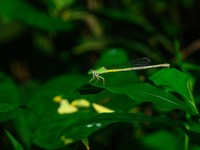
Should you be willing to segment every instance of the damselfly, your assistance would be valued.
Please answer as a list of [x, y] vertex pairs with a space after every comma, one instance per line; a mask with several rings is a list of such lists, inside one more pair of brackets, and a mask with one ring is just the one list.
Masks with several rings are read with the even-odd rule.
[[89, 82], [93, 81], [95, 78], [96, 76], [97, 80], [95, 83], [96, 84], [99, 80], [100, 77], [103, 81], [103, 85], [105, 86], [105, 79], [103, 77], [99, 76], [100, 74], [114, 72], [121, 72], [128, 71], [141, 70], [155, 68], [161, 67], [165, 67], [169, 68], [170, 66], [171, 65], [167, 63], [155, 65], [149, 65], [151, 62], [151, 60], [146, 57], [142, 57], [144, 58], [139, 58], [131, 61], [127, 63], [115, 65], [108, 67], [104, 67], [104, 66], [99, 68], [95, 70], [91, 69], [88, 72], [88, 74], [92, 74], [93, 76], [93, 77]]

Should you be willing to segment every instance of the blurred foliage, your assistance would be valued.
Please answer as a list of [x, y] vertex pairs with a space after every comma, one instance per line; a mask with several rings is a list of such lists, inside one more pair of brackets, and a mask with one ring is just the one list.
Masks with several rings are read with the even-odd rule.
[[[199, 51], [200, 47], [199, 30], [200, 22], [199, 17], [200, 11], [199, 6], [200, 2], [196, 0], [148, 0], [144, 1], [132, 0], [115, 1], [111, 0], [40, 0], [0, 0], [0, 95], [1, 149], [51, 149], [106, 150], [143, 149], [164, 150], [171, 149], [198, 150], [200, 145], [199, 139], [200, 133], [199, 115], [200, 99], [200, 80]], [[147, 57], [151, 59], [153, 64], [170, 63], [171, 68], [157, 68], [146, 70], [112, 73], [108, 73], [101, 75], [105, 80], [105, 87], [101, 78], [95, 85], [95, 81], [87, 83], [92, 79], [92, 75], [86, 76], [90, 68], [96, 69], [103, 66], [112, 66], [116, 64], [120, 64], [139, 57]]]

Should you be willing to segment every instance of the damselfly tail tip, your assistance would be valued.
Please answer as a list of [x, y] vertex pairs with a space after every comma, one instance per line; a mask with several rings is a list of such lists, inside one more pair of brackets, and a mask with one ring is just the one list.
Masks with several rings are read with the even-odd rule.
[[167, 63], [165, 64], [167, 68], [171, 67], [169, 66], [171, 65]]
[[161, 65], [163, 67], [169, 68], [170, 66], [170, 64], [166, 63]]

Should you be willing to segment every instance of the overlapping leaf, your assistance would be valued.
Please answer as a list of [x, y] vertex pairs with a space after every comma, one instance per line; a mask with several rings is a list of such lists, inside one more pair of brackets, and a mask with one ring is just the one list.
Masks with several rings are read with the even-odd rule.
[[[188, 76], [185, 74], [173, 68], [168, 68], [170, 69], [165, 68], [152, 75], [149, 79], [153, 81], [157, 86], [164, 86], [168, 91], [175, 92], [183, 96], [183, 98], [187, 104], [193, 111], [194, 113], [198, 114], [198, 111], [193, 101], [193, 97], [191, 92], [189, 92], [190, 90], [188, 86]], [[191, 98], [192, 96], [192, 100]]]
[[[176, 97], [167, 90], [163, 89], [157, 88], [147, 83], [143, 83], [145, 84], [139, 84], [129, 85], [121, 87], [102, 87], [102, 86], [99, 88], [103, 88], [113, 93], [118, 94], [125, 94], [127, 95], [134, 100], [143, 102], [147, 102], [148, 101], [153, 103], [157, 105], [161, 108], [167, 110], [179, 109], [183, 110], [188, 113], [193, 115], [197, 115], [197, 113], [194, 113], [191, 109], [187, 104]], [[80, 89], [78, 89], [80, 93], [83, 93], [82, 89], [78, 88]]]
[[153, 117], [142, 113], [133, 114], [125, 113], [107, 113], [103, 114], [99, 114], [98, 116], [92, 118], [86, 119], [76, 123], [69, 126], [61, 133], [59, 137], [64, 136], [74, 139], [74, 141], [78, 140], [77, 138], [77, 134], [79, 135], [81, 139], [82, 139], [88, 136], [95, 131], [111, 123], [118, 122], [124, 122], [131, 123], [137, 121], [142, 121], [147, 122], [145, 121], [152, 122], [160, 123], [173, 127], [178, 128], [185, 132], [189, 137], [191, 139], [198, 145], [200, 146], [200, 142], [199, 142], [198, 138], [200, 135], [200, 133], [188, 130], [185, 128], [184, 124], [179, 121], [170, 119], [170, 118], [164, 115], [157, 116]]

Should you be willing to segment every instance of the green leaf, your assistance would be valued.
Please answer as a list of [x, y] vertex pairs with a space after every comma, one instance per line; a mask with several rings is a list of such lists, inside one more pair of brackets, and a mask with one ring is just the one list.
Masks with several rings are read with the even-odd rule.
[[192, 63], [184, 62], [183, 65], [183, 67], [185, 67], [189, 70], [191, 70], [200, 71], [200, 66]]
[[24, 150], [24, 149], [18, 141], [5, 129], [4, 130], [6, 134], [10, 140], [15, 150]]
[[[51, 16], [44, 12], [36, 8], [30, 4], [26, 2], [18, 0], [19, 1], [13, 0], [8, 0], [10, 1], [5, 0], [1, 0], [0, 3], [0, 15], [11, 20], [20, 21], [21, 21], [29, 25], [43, 30], [48, 31], [54, 32], [55, 31], [68, 31], [72, 29], [73, 29], [73, 27], [72, 23], [67, 22], [60, 19], [61, 18], [56, 18]], [[19, 11], [19, 10], [23, 10], [24, 11]]]
[[3, 113], [7, 112], [16, 108], [18, 105], [13, 105], [5, 103], [0, 103], [0, 112]]
[[88, 150], [90, 149], [89, 145], [88, 138], [83, 138], [82, 141], [86, 148]]
[[7, 75], [1, 72], [0, 73], [0, 102], [10, 103], [14, 104], [18, 104], [19, 102], [19, 95], [18, 90], [15, 84], [11, 78]]
[[[48, 82], [32, 95], [30, 97], [28, 106], [39, 113], [41, 117], [40, 116], [39, 121], [35, 116], [27, 114], [27, 118], [28, 126], [30, 126], [34, 143], [44, 148], [50, 149], [54, 148], [54, 149], [63, 147], [66, 144], [87, 138], [91, 133], [100, 129], [109, 123], [97, 122], [94, 124], [87, 124], [87, 126], [80, 126], [76, 125], [69, 130], [65, 130], [66, 127], [70, 127], [80, 121], [84, 121], [97, 115], [92, 107], [85, 109], [79, 109], [78, 113], [68, 114], [58, 114], [57, 110], [59, 107], [59, 103], [53, 102], [53, 98], [58, 95], [62, 95], [64, 99], [65, 98], [70, 102], [76, 99], [83, 98], [87, 99], [91, 102], [97, 102], [105, 100], [106, 104], [103, 106], [109, 106], [107, 102], [114, 105], [108, 108], [114, 108], [114, 110], [125, 111], [132, 106], [129, 104], [135, 102], [131, 99], [134, 99], [140, 102], [148, 101], [155, 101], [159, 106], [170, 109], [181, 109], [193, 113], [184, 102], [178, 99], [166, 90], [157, 88], [149, 84], [141, 84], [118, 87], [100, 87], [91, 85], [87, 85], [86, 91], [89, 92], [89, 88], [93, 88], [93, 87], [102, 92], [98, 94], [83, 95], [77, 94], [74, 92], [72, 93], [73, 90], [85, 83], [85, 76], [79, 76], [74, 74], [72, 75], [64, 75], [53, 79]], [[60, 139], [57, 138], [64, 129], [67, 133]], [[120, 101], [120, 98], [124, 102], [120, 105], [116, 104], [120, 104], [114, 101]], [[124, 106], [126, 101], [130, 106]], [[90, 126], [95, 126], [91, 130]], [[102, 89], [108, 89], [103, 91]]]
[[136, 25], [143, 27], [146, 31], [151, 33], [155, 31], [154, 27], [150, 24], [144, 16], [140, 15], [137, 14], [137, 15], [132, 14], [127, 12], [111, 9], [105, 9], [105, 8], [98, 12], [105, 15], [111, 18], [112, 19], [118, 20], [127, 21]]
[[[66, 139], [65, 143], [62, 139], [56, 140], [61, 131], [67, 126], [71, 124], [81, 120], [87, 118], [97, 115], [91, 107], [87, 109], [80, 109], [77, 113], [69, 114], [60, 114], [56, 111], [59, 108], [60, 104], [53, 101], [54, 96], [61, 96], [71, 102], [74, 100], [82, 98], [88, 100], [86, 96], [82, 96], [77, 92], [73, 92], [76, 88], [88, 82], [87, 77], [82, 75], [74, 74], [70, 74], [66, 75], [62, 75], [57, 77], [50, 80], [31, 95], [27, 101], [27, 106], [33, 110], [40, 114], [40, 118], [39, 118], [32, 114], [26, 114], [26, 121], [32, 132], [31, 135], [33, 139], [33, 142], [42, 147], [49, 149], [58, 148], [62, 147], [67, 144]], [[69, 138], [67, 142], [71, 142], [72, 142]]]
[[77, 139], [73, 141], [79, 140], [76, 138], [78, 134], [81, 139], [82, 139], [89, 136], [90, 134], [99, 129], [102, 128], [111, 123], [118, 122], [124, 122], [131, 123], [137, 121], [138, 121], [147, 122], [145, 121], [152, 122], [161, 123], [169, 126], [172, 127], [178, 128], [185, 132], [188, 136], [191, 139], [198, 145], [200, 146], [200, 142], [199, 139], [200, 133], [188, 130], [185, 128], [184, 124], [179, 121], [170, 119], [170, 118], [164, 115], [156, 116], [152, 117], [142, 113], [131, 114], [127, 113], [105, 113], [103, 114], [99, 114], [99, 115], [92, 118], [86, 119], [78, 122], [69, 126], [61, 133], [59, 137], [64, 136], [68, 138]]
[[[179, 144], [180, 141], [177, 141], [177, 133], [172, 133], [165, 130], [161, 130], [161, 131], [154, 132], [150, 134], [143, 137], [142, 140], [143, 145], [145, 145], [149, 147], [150, 148], [155, 149], [170, 150], [168, 149], [173, 150], [177, 150], [177, 148]], [[166, 143], [170, 143], [171, 144], [166, 144]]]
[[193, 111], [194, 113], [198, 114], [198, 111], [193, 101], [190, 99], [191, 95], [189, 94], [192, 94], [188, 92], [188, 76], [185, 74], [173, 68], [165, 68], [157, 72], [150, 77], [148, 78], [151, 80], [158, 86], [164, 86], [168, 91], [175, 92], [183, 96], [183, 98], [187, 104]]
[[[145, 84], [138, 84], [130, 85], [119, 87], [106, 87], [100, 86], [100, 88], [103, 88], [115, 94], [125, 94], [131, 98], [136, 101], [145, 102], [149, 101], [157, 105], [161, 108], [167, 110], [179, 109], [183, 110], [188, 113], [193, 115], [197, 115], [197, 113], [194, 113], [188, 105], [184, 102], [179, 99], [169, 92], [168, 91], [168, 90], [157, 88], [147, 83], [143, 83]], [[83, 93], [82, 89], [79, 89], [80, 93]]]
[[61, 10], [66, 7], [68, 7], [76, 2], [78, 0], [44, 0], [46, 4], [50, 6], [51, 8], [55, 9], [56, 7], [57, 10]]
[[76, 88], [85, 84], [86, 83], [88, 83], [88, 78], [86, 76], [77, 74], [69, 74], [65, 75], [66, 74], [62, 75], [61, 75], [51, 79], [46, 83], [42, 86], [41, 86], [40, 90], [52, 90], [56, 91], [55, 90], [65, 93], [65, 94], [73, 92]]
[[185, 74], [173, 68], [165, 68], [163, 69], [162, 69], [157, 72], [150, 77], [148, 78], [151, 80], [158, 86], [165, 86], [166, 89], [172, 92], [176, 92], [185, 97], [189, 99], [190, 98], [187, 90], [187, 86], [188, 76]]
[[[70, 133], [74, 135], [75, 138], [68, 137], [64, 137], [60, 139], [58, 139], [58, 137], [60, 134], [66, 127], [71, 125], [82, 120], [96, 116], [97, 114], [93, 112], [84, 112], [84, 111], [71, 114], [67, 114], [61, 115], [57, 113], [57, 109], [55, 104], [55, 107], [51, 107], [51, 109], [47, 112], [42, 117], [37, 123], [33, 133], [33, 142], [42, 147], [48, 149], [55, 149], [63, 147], [67, 144], [69, 144], [70, 143], [66, 143], [64, 139], [68, 140], [67, 139], [71, 142], [75, 142], [75, 141], [83, 139], [81, 135], [77, 132], [77, 128], [74, 128]], [[82, 132], [89, 132], [86, 130]]]
[[114, 65], [122, 63], [129, 61], [129, 59], [125, 50], [121, 48], [111, 48], [113, 49], [109, 49], [105, 50], [105, 51], [101, 56], [101, 58], [95, 66], [95, 68], [98, 68], [103, 66], [107, 66]]
[[[38, 115], [35, 112], [30, 109], [25, 105], [21, 105], [19, 101], [19, 94], [18, 89], [13, 80], [7, 75], [1, 72], [0, 73], [0, 113], [1, 111], [0, 118], [1, 118], [0, 121], [5, 121], [11, 118], [16, 114], [8, 111], [10, 111], [16, 109], [18, 107], [23, 109], [27, 109], [32, 112], [36, 115]], [[2, 114], [5, 113], [7, 114]]]
[[14, 117], [15, 115], [14, 113], [10, 112], [9, 112], [6, 111], [9, 111], [17, 107], [16, 105], [20, 104], [19, 103], [19, 93], [17, 88], [13, 80], [7, 75], [1, 72], [0, 73], [0, 111], [2, 112], [6, 112], [6, 115], [1, 113], [0, 116], [0, 122], [3, 122], [8, 120]]
[[17, 108], [17, 107], [22, 109], [26, 109], [30, 111], [37, 116], [39, 116], [36, 112], [30, 109], [25, 105], [21, 105], [13, 104], [14, 105], [5, 103], [0, 103], [0, 113], [4, 113], [8, 112]]
[[190, 99], [192, 103], [193, 105], [194, 103], [194, 106], [197, 110], [194, 99], [191, 88], [189, 80], [187, 83], [187, 87], [190, 98]]
[[[53, 78], [47, 82], [47, 83], [42, 86], [29, 97], [29, 99], [27, 99], [27, 105], [28, 107], [36, 112], [41, 115], [44, 114], [49, 111], [52, 107], [56, 107], [58, 104], [52, 101], [55, 96], [63, 96], [63, 98], [67, 98], [70, 102], [74, 100], [75, 99], [82, 98], [78, 92], [75, 93], [74, 90], [85, 83], [87, 83], [87, 77], [82, 75], [74, 74], [70, 74], [66, 75], [63, 75]], [[29, 120], [30, 118], [30, 124], [34, 123], [34, 119], [29, 116], [28, 119]], [[34, 118], [36, 117], [34, 116], [33, 116]]]
[[[188, 71], [186, 67], [183, 66], [183, 64], [180, 51], [180, 44], [178, 40], [176, 38], [174, 41], [175, 48], [177, 53], [176, 52], [177, 63], [180, 67], [183, 73], [184, 72], [186, 75], [187, 73], [188, 79], [187, 83], [188, 81], [189, 83], [190, 84], [192, 89], [191, 89], [193, 92], [193, 88], [195, 84], [196, 80], [194, 76]], [[190, 102], [189, 99], [186, 99], [186, 101]], [[191, 98], [190, 100], [192, 100], [194, 106], [194, 102]], [[189, 88], [188, 90], [190, 90]]]

